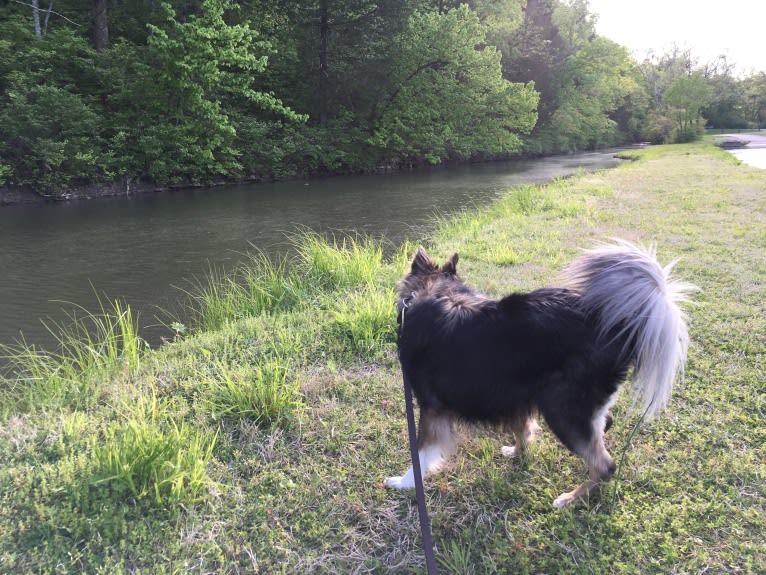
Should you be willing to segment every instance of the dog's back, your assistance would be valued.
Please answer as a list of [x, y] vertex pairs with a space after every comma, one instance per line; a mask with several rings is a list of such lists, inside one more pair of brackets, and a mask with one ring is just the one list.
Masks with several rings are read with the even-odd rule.
[[399, 349], [401, 365], [411, 382], [420, 406], [447, 412], [471, 421], [501, 422], [516, 417], [571, 394], [561, 387], [573, 384], [581, 396], [584, 388], [595, 382], [606, 382], [597, 397], [589, 397], [590, 402], [604, 400], [616, 390], [615, 378], [623, 376], [628, 365], [614, 365], [614, 354], [599, 348], [597, 332], [577, 306], [578, 295], [573, 291], [561, 289], [544, 289], [527, 294], [512, 294], [500, 300], [432, 295], [414, 302], [406, 315], [406, 329], [400, 330]]

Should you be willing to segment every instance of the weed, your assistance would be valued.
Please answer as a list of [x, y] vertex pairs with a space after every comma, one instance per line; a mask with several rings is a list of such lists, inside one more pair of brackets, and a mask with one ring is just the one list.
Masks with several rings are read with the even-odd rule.
[[220, 361], [215, 361], [215, 372], [213, 377], [201, 379], [203, 390], [203, 407], [216, 418], [227, 417], [252, 419], [260, 425], [267, 427], [276, 425], [289, 421], [302, 405], [299, 389], [299, 382], [292, 377], [289, 362], [276, 358], [271, 358], [251, 368], [226, 366]]
[[371, 285], [383, 266], [383, 250], [381, 244], [369, 238], [345, 237], [340, 240], [334, 238], [328, 242], [319, 235], [308, 233], [304, 233], [293, 237], [293, 243], [299, 257], [298, 267], [308, 281], [322, 291], [332, 292], [364, 285]]
[[395, 297], [393, 291], [381, 291], [369, 287], [362, 290], [350, 293], [346, 298], [340, 299], [332, 303], [333, 323], [332, 331], [355, 352], [363, 354], [368, 354], [380, 349], [386, 344], [394, 342], [396, 335], [396, 328], [394, 306]]
[[160, 403], [155, 395], [139, 399], [137, 404], [125, 408], [127, 412], [125, 421], [110, 425], [104, 432], [104, 437], [93, 446], [93, 454], [97, 471], [94, 480], [94, 484], [113, 484], [126, 489], [137, 499], [150, 498], [157, 504], [169, 506], [199, 502], [210, 483], [206, 470], [217, 439], [208, 433], [194, 430], [185, 422], [177, 423], [167, 408]]
[[137, 334], [137, 321], [129, 307], [116, 300], [107, 306], [99, 299], [100, 311], [93, 314], [79, 307], [69, 314], [69, 324], [50, 323], [45, 326], [57, 342], [56, 350], [52, 351], [40, 350], [22, 341], [16, 345], [0, 346], [0, 350], [8, 364], [5, 375], [0, 375], [0, 403], [3, 413], [26, 412], [39, 408], [82, 407], [92, 404], [99, 386], [119, 372], [128, 373], [138, 367], [146, 344]]

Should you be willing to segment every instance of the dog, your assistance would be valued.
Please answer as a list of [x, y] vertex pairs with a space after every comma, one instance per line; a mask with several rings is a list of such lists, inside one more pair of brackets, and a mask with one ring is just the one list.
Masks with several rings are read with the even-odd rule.
[[[571, 451], [586, 461], [590, 477], [574, 490], [562, 494], [552, 502], [559, 509], [597, 491], [601, 483], [613, 477], [616, 465], [604, 445], [604, 433], [612, 422], [609, 412], [617, 391], [632, 369], [635, 395], [651, 418], [667, 404], [674, 381], [683, 376], [689, 341], [687, 325], [680, 306], [695, 287], [669, 277], [675, 261], [663, 268], [657, 261], [654, 248], [643, 248], [622, 239], [587, 250], [564, 269], [561, 287], [545, 288], [527, 293], [513, 293], [496, 301], [474, 292], [457, 274], [458, 253], [439, 267], [421, 247], [414, 256], [410, 270], [397, 285], [398, 354], [403, 376], [410, 384], [419, 406], [418, 449], [423, 477], [435, 473], [455, 451], [454, 424], [457, 420], [498, 425], [511, 431], [516, 444], [502, 447], [503, 456], [521, 456], [539, 429], [535, 417], [540, 414], [554, 434]], [[402, 476], [386, 478], [385, 486], [406, 490], [415, 487], [412, 467]]]

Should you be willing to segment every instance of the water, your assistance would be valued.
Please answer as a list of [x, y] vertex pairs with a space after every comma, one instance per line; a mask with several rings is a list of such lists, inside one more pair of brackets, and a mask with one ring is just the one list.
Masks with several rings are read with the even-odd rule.
[[752, 166], [763, 169], [766, 169], [766, 147], [761, 148], [729, 150], [733, 155], [743, 162]]
[[417, 239], [426, 233], [436, 213], [443, 215], [490, 201], [508, 188], [527, 183], [538, 183], [579, 171], [613, 167], [619, 161], [608, 151], [532, 160], [485, 164], [394, 175], [336, 177], [318, 180], [200, 189], [66, 203], [1, 207], [0, 215], [0, 343], [13, 343], [22, 334], [28, 343], [50, 345], [52, 341], [41, 320], [64, 321], [75, 304], [91, 311], [98, 311], [97, 294], [124, 300], [139, 314], [144, 336], [155, 344], [167, 330], [156, 325], [163, 309], [179, 313], [180, 287], [190, 287], [189, 279], [203, 278], [211, 267], [226, 268], [236, 264], [251, 245], [271, 253], [287, 251], [287, 235], [302, 227], [324, 232], [361, 232], [396, 243], [408, 238]]
[[733, 155], [741, 161], [752, 166], [762, 169], [766, 169], [766, 135], [760, 133], [749, 132], [737, 134], [728, 134], [717, 138], [723, 141], [739, 141], [745, 143], [747, 147], [727, 150]]

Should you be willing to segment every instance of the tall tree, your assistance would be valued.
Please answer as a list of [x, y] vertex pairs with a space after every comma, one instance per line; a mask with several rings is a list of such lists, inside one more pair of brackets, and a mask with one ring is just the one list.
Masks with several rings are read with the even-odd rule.
[[566, 55], [564, 42], [553, 20], [555, 0], [527, 0], [523, 13], [523, 22], [510, 39], [510, 55], [503, 63], [505, 78], [515, 82], [534, 82], [535, 89], [540, 93], [538, 129], [547, 123], [559, 105], [558, 83], [561, 67]]
[[121, 116], [114, 136], [115, 146], [134, 160], [134, 169], [164, 183], [184, 177], [196, 180], [207, 180], [216, 176], [239, 173], [241, 151], [235, 146], [236, 134], [231, 113], [235, 105], [251, 114], [298, 120], [299, 116], [287, 108], [274, 96], [256, 89], [257, 75], [266, 68], [268, 44], [258, 38], [257, 33], [244, 24], [228, 25], [224, 16], [234, 6], [230, 0], [203, 0], [199, 14], [189, 15], [183, 23], [169, 4], [163, 3], [159, 9], [165, 14], [162, 26], [150, 25], [147, 60], [134, 66], [129, 73], [133, 76], [124, 85], [124, 91], [115, 97]]
[[617, 144], [626, 137], [629, 126], [620, 126], [614, 114], [632, 97], [636, 99], [642, 90], [634, 72], [634, 64], [625, 48], [605, 38], [597, 38], [592, 41], [584, 43], [581, 48], [564, 62], [560, 79], [560, 104], [551, 117], [551, 121], [540, 129], [544, 149], [569, 151]]
[[677, 132], [675, 138], [675, 142], [684, 142], [693, 140], [699, 137], [703, 125], [701, 111], [710, 101], [712, 94], [712, 89], [708, 81], [701, 72], [696, 72], [691, 74], [677, 77], [668, 87], [665, 93], [665, 103], [671, 108], [671, 112], [675, 118]]
[[97, 51], [103, 51], [109, 47], [109, 32], [108, 21], [107, 0], [93, 0], [93, 12], [94, 34], [94, 46]]
[[434, 164], [451, 159], [468, 158], [478, 154], [507, 154], [519, 151], [522, 142], [519, 134], [528, 133], [535, 124], [537, 96], [530, 85], [509, 82], [502, 77], [500, 54], [495, 47], [475, 48], [484, 44], [485, 30], [474, 13], [464, 5], [445, 13], [416, 13], [410, 19], [408, 27], [397, 39], [392, 72], [396, 74], [393, 90], [381, 95], [373, 121], [374, 135], [370, 142], [406, 163], [417, 163], [422, 159]]

